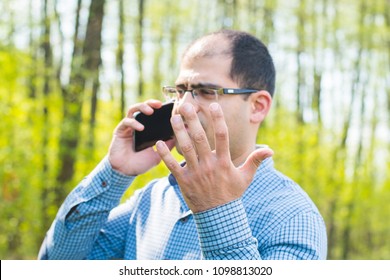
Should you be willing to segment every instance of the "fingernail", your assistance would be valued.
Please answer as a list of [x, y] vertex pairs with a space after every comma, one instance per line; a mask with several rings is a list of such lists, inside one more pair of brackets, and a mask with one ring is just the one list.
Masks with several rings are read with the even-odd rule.
[[158, 149], [162, 149], [164, 144], [161, 140], [160, 140], [156, 142], [156, 148]]
[[210, 110], [213, 111], [217, 111], [219, 107], [219, 104], [217, 103], [214, 103], [210, 104]]

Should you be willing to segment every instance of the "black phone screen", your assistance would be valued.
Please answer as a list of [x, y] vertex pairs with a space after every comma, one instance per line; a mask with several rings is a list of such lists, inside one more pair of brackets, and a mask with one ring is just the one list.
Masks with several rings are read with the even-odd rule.
[[173, 130], [170, 121], [171, 116], [173, 107], [173, 103], [165, 103], [160, 109], [154, 109], [153, 115], [146, 115], [140, 112], [135, 115], [135, 119], [139, 122], [144, 125], [144, 131], [134, 131], [134, 137], [133, 139], [134, 147], [133, 147], [135, 151], [140, 151], [149, 147], [153, 146], [159, 140], [167, 141], [173, 137]]

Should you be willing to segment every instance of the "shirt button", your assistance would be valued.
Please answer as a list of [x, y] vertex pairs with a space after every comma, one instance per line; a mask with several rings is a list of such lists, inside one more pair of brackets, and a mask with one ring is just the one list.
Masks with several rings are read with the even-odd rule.
[[106, 187], [107, 185], [106, 181], [104, 181], [101, 183], [102, 187]]
[[189, 217], [187, 216], [182, 218], [181, 217], [180, 222], [185, 223], [189, 220]]

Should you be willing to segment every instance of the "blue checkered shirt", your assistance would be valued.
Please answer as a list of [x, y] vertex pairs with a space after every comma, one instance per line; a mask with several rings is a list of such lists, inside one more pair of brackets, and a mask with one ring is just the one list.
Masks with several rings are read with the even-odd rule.
[[69, 195], [61, 207], [51, 227], [47, 233], [39, 254], [39, 259], [325, 259], [327, 252], [327, 241], [325, 224], [318, 210], [306, 193], [294, 182], [274, 169], [272, 159], [268, 158], [261, 164], [251, 184], [241, 198], [200, 213], [193, 214], [186, 204], [175, 179], [172, 175], [152, 181], [145, 187], [136, 191], [134, 195], [124, 203], [120, 204], [120, 199], [134, 178], [119, 173], [112, 169], [106, 157]]

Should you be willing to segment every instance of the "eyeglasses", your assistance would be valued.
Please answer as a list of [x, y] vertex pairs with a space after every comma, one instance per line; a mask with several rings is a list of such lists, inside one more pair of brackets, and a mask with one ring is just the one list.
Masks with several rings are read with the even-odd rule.
[[228, 95], [247, 94], [254, 93], [260, 90], [255, 89], [246, 89], [224, 88], [220, 88], [216, 89], [210, 88], [204, 88], [186, 89], [178, 88], [171, 86], [164, 86], [162, 89], [164, 96], [167, 101], [178, 101], [183, 98], [186, 92], [190, 92], [195, 101], [196, 101], [200, 104], [205, 104], [214, 102], [218, 101], [218, 95]]

